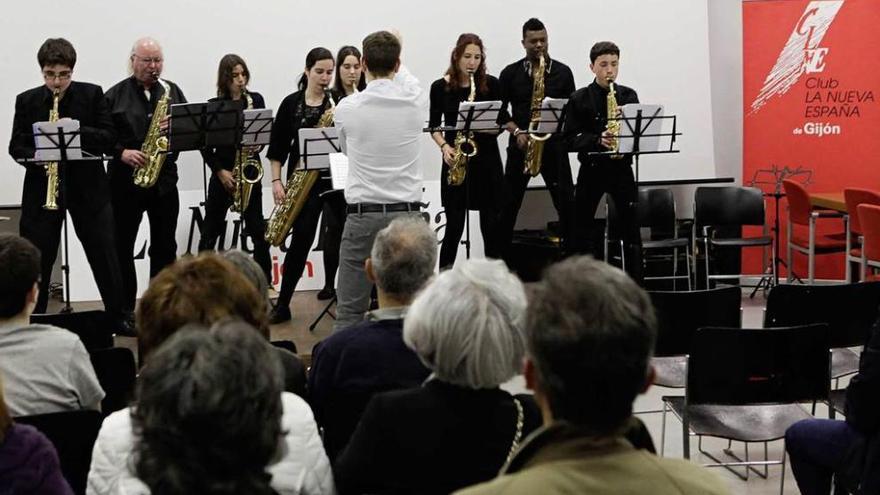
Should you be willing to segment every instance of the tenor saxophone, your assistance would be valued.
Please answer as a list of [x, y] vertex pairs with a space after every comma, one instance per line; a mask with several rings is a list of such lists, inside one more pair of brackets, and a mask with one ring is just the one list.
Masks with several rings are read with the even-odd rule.
[[[310, 191], [319, 177], [319, 172], [315, 170], [297, 170], [292, 174], [285, 187], [285, 196], [282, 202], [274, 207], [265, 231], [265, 240], [274, 246], [280, 246], [283, 242], [307, 200]], [[325, 89], [330, 105], [321, 116], [316, 126], [317, 128], [330, 127], [334, 125], [333, 117], [335, 110], [335, 102], [329, 89]]]
[[170, 86], [161, 79], [156, 80], [163, 87], [164, 91], [155, 108], [141, 151], [145, 156], [145, 164], [134, 172], [134, 184], [144, 188], [153, 187], [157, 181], [165, 160], [168, 147], [168, 138], [160, 133], [160, 124], [167, 114], [170, 101]]
[[[261, 182], [264, 172], [263, 168], [259, 160], [254, 158], [248, 147], [242, 147], [242, 149], [236, 152], [232, 173], [234, 183], [233, 200], [230, 211], [242, 213], [248, 206], [254, 185]], [[253, 99], [246, 90], [242, 91], [247, 103], [247, 109], [253, 109]], [[248, 174], [247, 170], [253, 170], [253, 173]]]
[[[478, 150], [473, 131], [466, 132], [460, 130], [456, 135], [454, 142], [454, 152], [449, 169], [447, 180], [448, 184], [454, 186], [462, 184], [466, 175], [466, 164], [468, 159], [476, 155]], [[476, 92], [475, 80], [473, 71], [469, 72], [470, 84], [470, 90], [467, 102], [472, 102], [475, 100]]]
[[[57, 202], [59, 185], [59, 175], [58, 162], [49, 162], [44, 165], [45, 171], [47, 178], [47, 188], [45, 201], [43, 208], [47, 210], [57, 210], [59, 207]], [[49, 113], [49, 122], [55, 122], [59, 120], [59, 111], [60, 89], [55, 89], [53, 93], [53, 106]]]
[[537, 66], [533, 71], [533, 89], [531, 101], [531, 109], [530, 120], [528, 128], [529, 133], [525, 159], [524, 164], [524, 173], [528, 173], [533, 177], [539, 175], [542, 164], [542, 159], [544, 143], [553, 135], [549, 133], [541, 134], [536, 133], [540, 123], [541, 113], [540, 108], [544, 99], [545, 89], [545, 84], [544, 80], [545, 72], [545, 58], [543, 54], [540, 54]]

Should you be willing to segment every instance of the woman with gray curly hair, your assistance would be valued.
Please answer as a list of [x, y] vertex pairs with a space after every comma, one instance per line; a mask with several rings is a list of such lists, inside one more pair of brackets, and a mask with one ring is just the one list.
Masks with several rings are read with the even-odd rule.
[[523, 285], [500, 261], [470, 260], [438, 275], [414, 300], [404, 320], [404, 340], [433, 373], [422, 387], [379, 394], [371, 400], [350, 442], [333, 467], [339, 493], [447, 493], [475, 483], [493, 478], [520, 441], [540, 424], [540, 415], [530, 396], [511, 396], [499, 386], [519, 373], [525, 349], [524, 329], [526, 297]]

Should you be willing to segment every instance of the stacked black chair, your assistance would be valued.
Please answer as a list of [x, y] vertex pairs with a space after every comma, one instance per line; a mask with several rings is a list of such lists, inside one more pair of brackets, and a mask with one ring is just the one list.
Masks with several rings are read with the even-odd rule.
[[51, 325], [65, 329], [78, 335], [87, 351], [91, 352], [92, 350], [113, 347], [114, 343], [110, 324], [105, 312], [98, 310], [80, 312], [51, 314], [33, 314], [30, 319], [31, 323], [37, 323]]
[[99, 382], [106, 395], [102, 402], [102, 413], [106, 416], [113, 412], [126, 408], [133, 399], [136, 380], [137, 368], [133, 352], [127, 348], [118, 347], [114, 348], [99, 349], [91, 352], [90, 357]]

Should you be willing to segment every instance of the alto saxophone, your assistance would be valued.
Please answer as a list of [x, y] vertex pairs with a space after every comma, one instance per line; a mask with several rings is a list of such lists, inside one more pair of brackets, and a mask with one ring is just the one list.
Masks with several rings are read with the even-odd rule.
[[147, 189], [155, 185], [165, 161], [169, 143], [167, 136], [160, 135], [160, 125], [167, 114], [170, 101], [170, 86], [161, 79], [156, 80], [163, 87], [164, 91], [155, 108], [141, 151], [145, 156], [145, 164], [134, 172], [134, 184]]
[[[454, 186], [462, 184], [465, 178], [467, 172], [466, 167], [467, 159], [476, 155], [478, 150], [473, 131], [458, 131], [454, 141], [454, 152], [449, 169], [447, 180], [448, 184]], [[467, 102], [472, 102], [475, 100], [476, 92], [474, 73], [469, 71], [470, 85], [470, 90]]]
[[[254, 185], [261, 182], [264, 172], [263, 168], [259, 160], [254, 158], [248, 147], [244, 147], [236, 152], [232, 173], [234, 183], [233, 200], [230, 211], [242, 213], [248, 206]], [[247, 109], [253, 109], [253, 100], [246, 90], [243, 90], [243, 95], [247, 102]], [[248, 174], [247, 170], [253, 170], [253, 173]]]
[[[297, 170], [292, 174], [285, 187], [285, 196], [282, 202], [274, 207], [265, 231], [265, 240], [274, 246], [280, 246], [283, 242], [307, 200], [310, 191], [319, 177], [319, 172], [315, 170]], [[325, 89], [330, 105], [321, 116], [316, 126], [317, 128], [330, 127], [334, 125], [333, 117], [335, 110], [335, 102], [329, 89]]]
[[[609, 135], [611, 142], [610, 150], [614, 152], [619, 151], [619, 145], [620, 121], [617, 117], [618, 111], [618, 104], [616, 98], [616, 92], [613, 80], [608, 79], [609, 91], [606, 101], [606, 109], [607, 119], [606, 131]], [[619, 159], [623, 156], [619, 154], [612, 154], [611, 159]]]
[[531, 111], [530, 120], [528, 128], [528, 141], [524, 165], [524, 173], [528, 173], [533, 177], [539, 174], [542, 164], [542, 158], [544, 143], [553, 135], [550, 133], [540, 134], [536, 133], [540, 123], [541, 114], [540, 109], [542, 103], [544, 99], [545, 89], [545, 84], [544, 80], [545, 72], [545, 58], [543, 54], [540, 54], [537, 66], [533, 72], [533, 91], [531, 101]]
[[[45, 171], [47, 178], [47, 188], [45, 201], [43, 208], [47, 210], [58, 210], [59, 207], [57, 202], [59, 185], [59, 173], [58, 162], [49, 162], [44, 165]], [[55, 122], [59, 120], [59, 111], [60, 89], [55, 89], [53, 93], [53, 106], [49, 113], [49, 122]]]

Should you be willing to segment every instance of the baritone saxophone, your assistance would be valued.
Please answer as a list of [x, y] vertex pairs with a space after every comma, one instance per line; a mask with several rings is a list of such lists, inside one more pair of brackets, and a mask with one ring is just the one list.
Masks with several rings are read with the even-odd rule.
[[542, 157], [545, 142], [553, 135], [550, 133], [540, 134], [536, 132], [540, 125], [541, 113], [540, 108], [545, 96], [545, 57], [542, 52], [539, 56], [537, 67], [533, 71], [533, 91], [531, 101], [531, 109], [530, 120], [528, 128], [529, 133], [525, 159], [524, 164], [524, 173], [528, 173], [533, 177], [537, 176], [540, 172], [542, 164]]
[[[57, 202], [59, 186], [59, 170], [58, 163], [53, 161], [45, 164], [44, 166], [47, 179], [47, 186], [46, 197], [43, 208], [47, 210], [58, 210], [59, 207]], [[60, 90], [56, 88], [53, 92], [53, 103], [52, 108], [49, 113], [49, 122], [57, 122], [59, 119], [59, 110]]]

